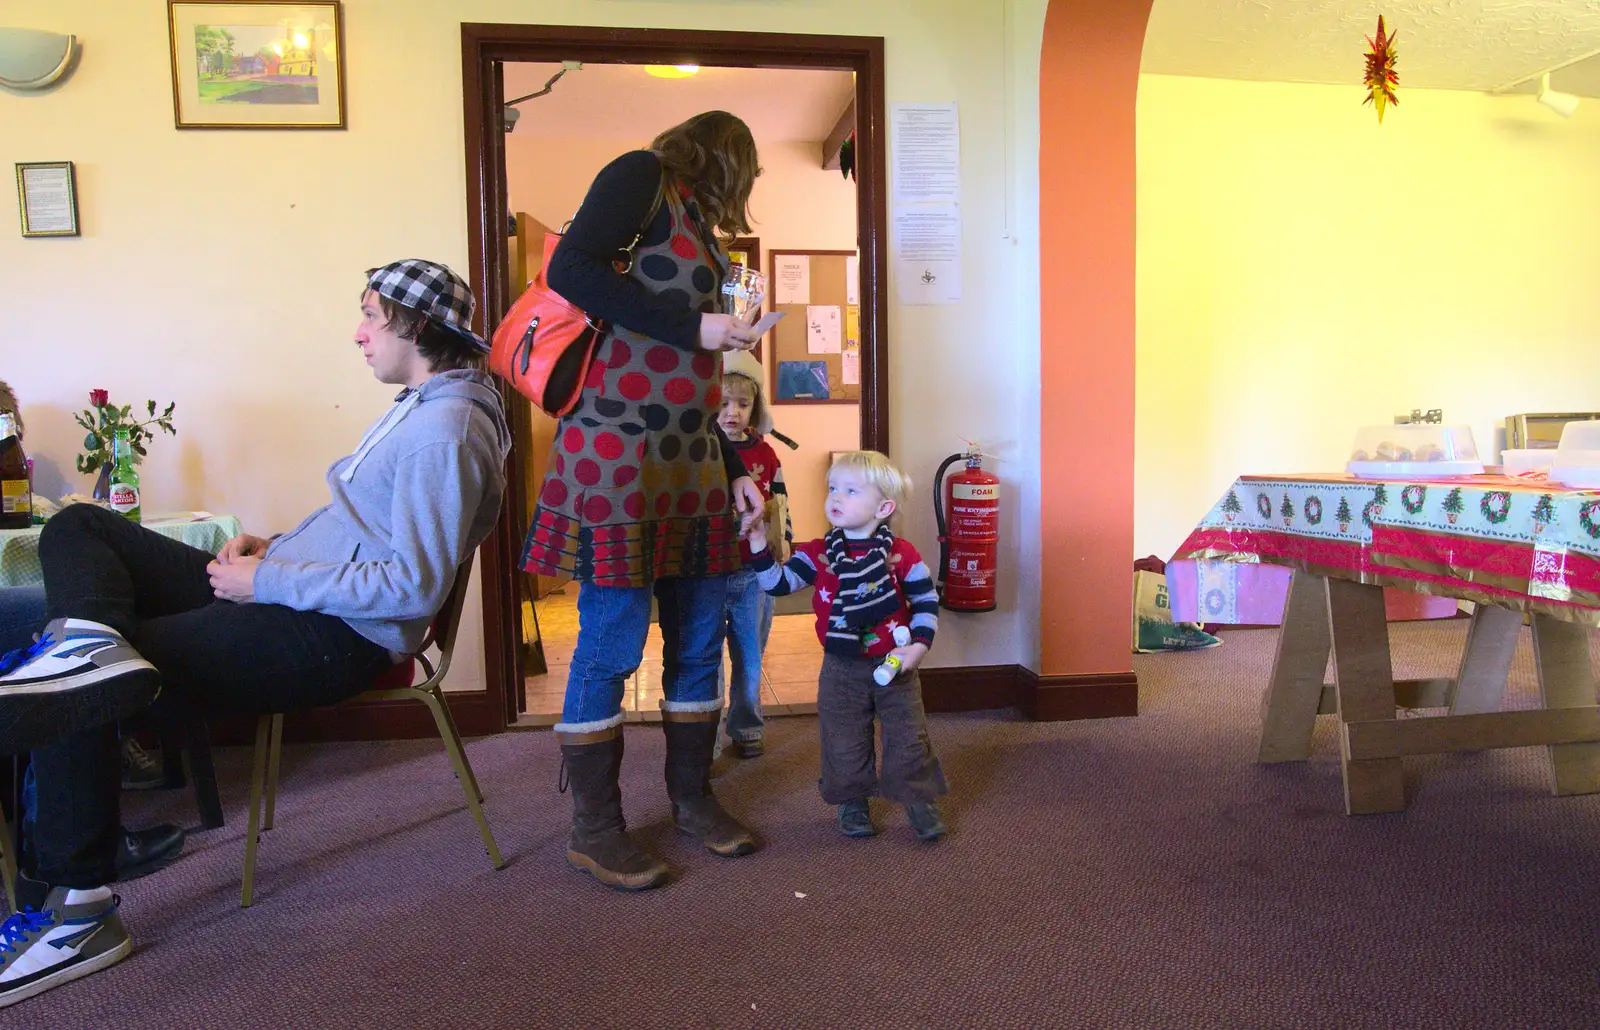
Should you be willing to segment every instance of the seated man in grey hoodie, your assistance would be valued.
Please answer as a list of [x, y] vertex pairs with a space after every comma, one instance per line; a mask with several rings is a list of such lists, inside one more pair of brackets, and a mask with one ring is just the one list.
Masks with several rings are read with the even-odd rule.
[[246, 534], [229, 541], [218, 556], [172, 541], [94, 505], [69, 506], [48, 522], [39, 541], [50, 623], [35, 645], [0, 659], [0, 754], [32, 750], [37, 786], [35, 869], [18, 883], [18, 913], [0, 926], [0, 1008], [114, 963], [132, 949], [111, 890], [119, 816], [119, 757], [114, 721], [151, 702], [157, 691], [202, 708], [263, 713], [333, 704], [367, 689], [376, 674], [418, 648], [462, 565], [492, 530], [500, 507], [510, 438], [495, 385], [482, 370], [486, 344], [469, 329], [474, 300], [465, 282], [441, 264], [408, 259], [369, 272], [355, 340], [379, 381], [404, 387], [391, 408], [326, 475], [332, 501], [271, 541]]

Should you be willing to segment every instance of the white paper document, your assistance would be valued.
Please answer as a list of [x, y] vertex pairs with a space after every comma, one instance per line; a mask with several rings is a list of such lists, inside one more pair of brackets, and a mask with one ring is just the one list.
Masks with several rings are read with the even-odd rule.
[[961, 267], [962, 253], [960, 208], [954, 204], [896, 206], [893, 220], [897, 292], [900, 303], [909, 305], [958, 303], [961, 298]]
[[956, 104], [891, 104], [891, 143], [893, 194], [896, 203], [959, 203], [961, 189], [959, 141], [959, 118]]
[[840, 307], [835, 305], [815, 305], [807, 307], [807, 330], [808, 354], [837, 354], [842, 352], [842, 324]]
[[764, 315], [754, 324], [753, 329], [757, 337], [764, 336], [780, 320], [785, 316], [787, 312], [769, 312]]
[[846, 258], [846, 303], [850, 305], [859, 305], [859, 256], [851, 255]]
[[860, 355], [859, 344], [855, 341], [846, 341], [841, 357], [841, 381], [843, 385], [860, 385]]
[[810, 258], [806, 255], [784, 255], [777, 257], [774, 273], [774, 304], [810, 304]]
[[74, 228], [70, 171], [64, 165], [22, 169], [23, 188], [26, 204], [26, 222], [30, 232], [70, 232]]

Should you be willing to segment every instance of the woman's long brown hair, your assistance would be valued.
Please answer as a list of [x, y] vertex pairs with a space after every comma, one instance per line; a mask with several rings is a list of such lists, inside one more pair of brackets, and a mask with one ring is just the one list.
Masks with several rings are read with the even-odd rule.
[[724, 111], [710, 111], [695, 116], [661, 133], [649, 148], [659, 156], [664, 170], [691, 189], [709, 225], [728, 237], [750, 233], [748, 202], [755, 179], [761, 171], [753, 137], [747, 125], [737, 117]]

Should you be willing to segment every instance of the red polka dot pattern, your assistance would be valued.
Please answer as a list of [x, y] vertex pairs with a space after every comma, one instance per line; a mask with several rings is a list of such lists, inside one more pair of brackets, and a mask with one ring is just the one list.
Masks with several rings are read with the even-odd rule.
[[650, 394], [651, 384], [649, 378], [642, 373], [632, 372], [622, 376], [618, 382], [618, 389], [622, 396], [633, 401], [642, 401]]
[[678, 377], [668, 381], [663, 388], [664, 395], [669, 403], [680, 406], [688, 404], [693, 398], [696, 391], [694, 382], [688, 378]]
[[679, 352], [674, 348], [663, 345], [650, 347], [646, 354], [646, 365], [653, 371], [664, 374], [676, 371], [680, 362]]
[[[580, 411], [561, 420], [549, 475], [539, 489], [537, 511], [525, 545], [524, 568], [539, 574], [565, 574], [583, 582], [634, 588], [661, 577], [722, 575], [740, 568], [735, 520], [728, 518], [728, 495], [717, 449], [709, 438], [722, 396], [719, 355], [704, 351], [690, 351], [614, 326], [598, 350], [584, 381], [585, 399]], [[631, 276], [654, 292], [670, 292], [674, 305], [682, 298], [693, 311], [716, 300], [720, 277], [705, 274], [712, 268], [697, 211], [693, 218], [677, 193], [667, 196], [672, 232], [655, 245], [639, 248]], [[662, 269], [677, 270], [671, 278], [661, 279]], [[696, 279], [714, 286], [707, 292], [696, 285]], [[649, 257], [650, 277], [639, 265]]]

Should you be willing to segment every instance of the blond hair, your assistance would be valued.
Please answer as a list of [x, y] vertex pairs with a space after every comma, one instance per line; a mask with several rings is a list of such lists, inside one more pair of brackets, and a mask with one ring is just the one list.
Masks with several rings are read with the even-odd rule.
[[725, 395], [731, 393], [748, 394], [751, 404], [748, 431], [763, 437], [773, 431], [773, 423], [764, 398], [764, 392], [759, 381], [743, 372], [725, 371], [723, 378], [723, 391]]
[[913, 486], [910, 477], [893, 465], [885, 455], [880, 452], [868, 450], [858, 450], [840, 453], [835, 457], [830, 469], [844, 469], [858, 473], [877, 490], [884, 499], [895, 501], [897, 508], [905, 503]]

